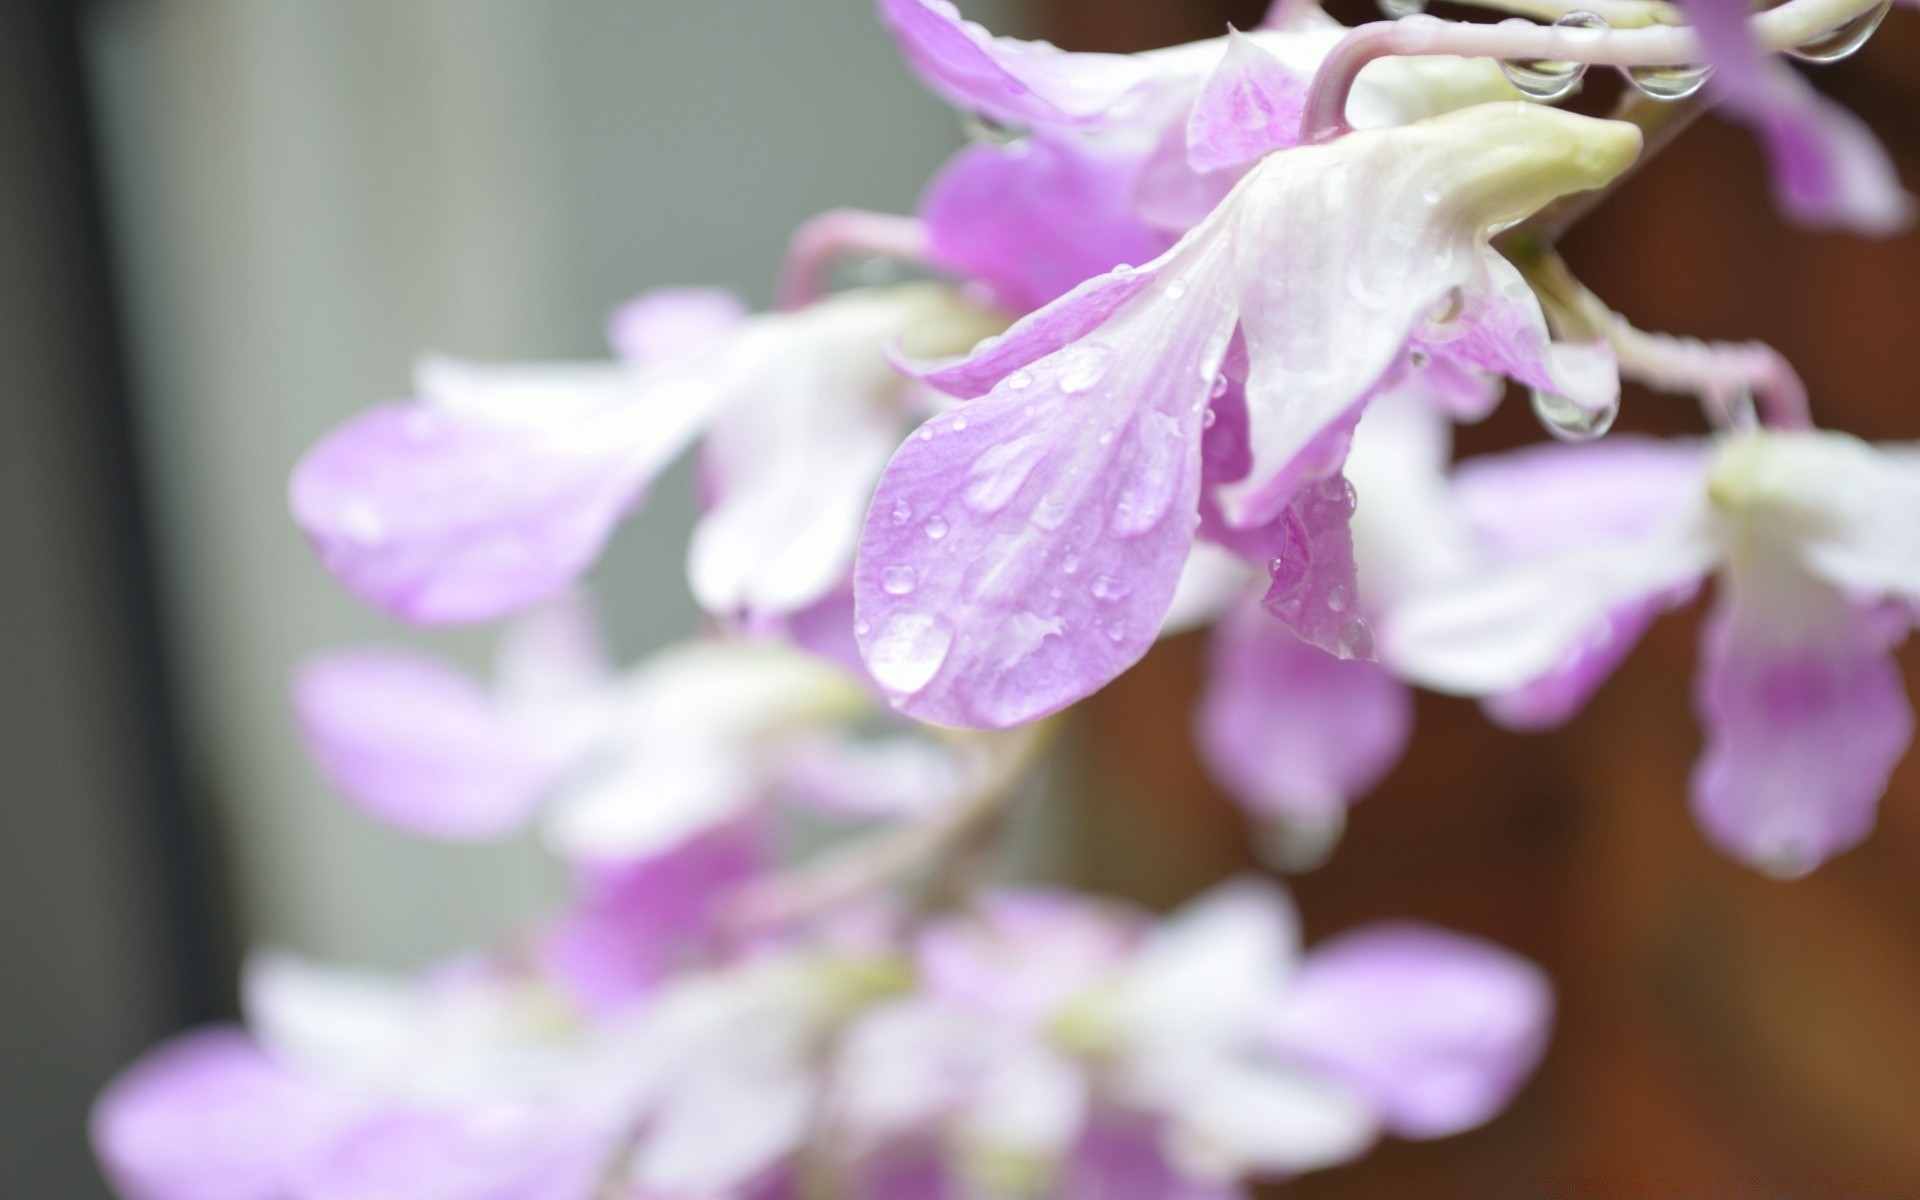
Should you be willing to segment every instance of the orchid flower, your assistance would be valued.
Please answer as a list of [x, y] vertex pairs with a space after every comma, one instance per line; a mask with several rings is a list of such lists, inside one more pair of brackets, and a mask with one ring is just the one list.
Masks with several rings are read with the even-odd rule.
[[1248, 530], [1282, 518], [1304, 482], [1338, 468], [1340, 434], [1416, 350], [1503, 371], [1594, 404], [1609, 405], [1618, 381], [1592, 348], [1552, 344], [1532, 293], [1485, 243], [1491, 228], [1523, 217], [1555, 196], [1605, 183], [1631, 162], [1640, 141], [1634, 128], [1530, 106], [1498, 104], [1268, 155], [1207, 220], [1158, 261], [1091, 280], [961, 361], [927, 370], [929, 383], [972, 401], [926, 423], [890, 461], [870, 509], [855, 574], [856, 634], [873, 677], [910, 716], [955, 725], [1005, 727], [1040, 717], [1090, 693], [1140, 657], [1158, 634], [1199, 520], [1205, 414], [1234, 382], [1222, 373], [1237, 328], [1248, 349], [1249, 473], [1213, 491], [1228, 526]]
[[1710, 571], [1720, 578], [1719, 600], [1707, 626], [1697, 702], [1708, 740], [1692, 780], [1692, 809], [1711, 841], [1736, 858], [1780, 876], [1800, 875], [1867, 836], [1888, 775], [1910, 740], [1913, 719], [1890, 652], [1911, 624], [1920, 535], [1910, 516], [1920, 502], [1920, 477], [1907, 447], [1878, 447], [1832, 432], [1758, 431], [1728, 436], [1711, 445], [1620, 438], [1590, 446], [1537, 449], [1462, 465], [1456, 482], [1462, 504], [1494, 552], [1487, 568], [1403, 600], [1384, 632], [1396, 668], [1429, 687], [1494, 697], [1492, 711], [1517, 724], [1552, 723], [1575, 711], [1660, 611], [1686, 599]]
[[330, 571], [367, 602], [419, 625], [491, 620], [559, 594], [575, 584], [660, 470], [704, 433], [707, 509], [694, 534], [688, 569], [697, 600], [722, 616], [778, 616], [805, 608], [844, 586], [865, 501], [904, 424], [917, 415], [915, 391], [887, 365], [882, 349], [897, 342], [920, 352], [950, 353], [973, 344], [993, 323], [947, 288], [917, 285], [840, 294], [800, 312], [748, 316], [724, 294], [690, 289], [651, 293], [616, 314], [609, 335], [622, 358], [613, 362], [492, 366], [429, 358], [417, 374], [418, 400], [374, 408], [324, 437], [299, 464], [290, 487], [294, 514]]
[[[1766, 146], [1779, 203], [1793, 218], [1815, 226], [1840, 226], [1871, 235], [1890, 235], [1911, 223], [1914, 201], [1902, 187], [1892, 161], [1864, 122], [1846, 108], [1822, 95], [1803, 77], [1768, 52], [1749, 25], [1753, 9], [1745, 0], [1680, 0], [1699, 35], [1714, 71], [1711, 84], [1729, 111], [1758, 130]], [[1886, 3], [1862, 12], [1803, 51], [1823, 62], [1845, 56], [1866, 42], [1888, 10]]]
[[874, 711], [866, 688], [838, 667], [775, 641], [704, 639], [668, 648], [622, 676], [608, 669], [582, 611], [561, 605], [537, 611], [508, 628], [493, 690], [447, 664], [416, 653], [380, 650], [337, 653], [309, 662], [295, 681], [295, 706], [307, 749], [324, 775], [365, 813], [420, 835], [459, 841], [493, 840], [511, 835], [539, 816], [548, 840], [572, 862], [616, 864], [653, 858], [703, 836], [763, 817], [776, 797], [840, 816], [900, 819], [935, 812], [967, 783], [970, 760], [958, 747], [906, 730], [878, 736], [862, 724]]
[[[936, 176], [921, 204], [930, 260], [939, 267], [989, 284], [1002, 305], [1024, 313], [1117, 265], [1154, 259], [1216, 206], [1261, 155], [1297, 143], [1301, 99], [1320, 59], [1346, 30], [1315, 10], [1292, 24], [1133, 55], [1068, 53], [1046, 44], [993, 36], [943, 0], [881, 0], [880, 9], [910, 64], [931, 89], [964, 112], [999, 126], [1008, 136], [964, 149]], [[1432, 59], [1384, 62], [1366, 73], [1355, 90], [1355, 122], [1365, 128], [1401, 124], [1475, 103], [1516, 97], [1496, 65], [1486, 60]]]
[[932, 1137], [947, 1147], [961, 1177], [1022, 1178], [1033, 1191], [1074, 1173], [1089, 1140], [1129, 1127], [1139, 1141], [1132, 1152], [1152, 1174], [1185, 1183], [1150, 1195], [1229, 1196], [1248, 1178], [1316, 1169], [1355, 1156], [1385, 1130], [1418, 1137], [1441, 1136], [1485, 1122], [1503, 1106], [1538, 1058], [1550, 1004], [1545, 984], [1532, 966], [1471, 940], [1408, 926], [1358, 930], [1301, 959], [1297, 921], [1284, 894], [1267, 885], [1241, 881], [1215, 890], [1157, 926], [1123, 908], [1052, 893], [1002, 893], [978, 913], [929, 927], [919, 940], [920, 987], [857, 1018], [847, 1037], [838, 1077], [837, 1108], [853, 1146], [903, 1137]]

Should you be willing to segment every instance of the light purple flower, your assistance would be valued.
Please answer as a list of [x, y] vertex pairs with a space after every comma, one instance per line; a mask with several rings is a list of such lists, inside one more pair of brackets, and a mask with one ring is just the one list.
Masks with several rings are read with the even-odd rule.
[[[1266, 884], [1243, 882], [1217, 889], [1158, 925], [1128, 911], [1056, 894], [1004, 894], [972, 918], [957, 917], [930, 929], [921, 941], [921, 988], [858, 1017], [846, 1035], [837, 1081], [838, 1113], [854, 1146], [920, 1138], [947, 1147], [955, 1175], [1017, 1167], [1037, 1188], [1131, 1161], [1142, 1173], [1142, 1196], [1227, 1196], [1249, 1177], [1297, 1173], [1352, 1158], [1371, 1144], [1383, 1124], [1412, 1136], [1436, 1136], [1488, 1120], [1533, 1066], [1548, 1015], [1544, 984], [1532, 968], [1481, 943], [1428, 931], [1367, 930], [1300, 958], [1296, 918], [1284, 895]], [[1353, 1023], [1338, 1020], [1341, 1003], [1354, 1007]], [[1410, 994], [1424, 1000], [1415, 1010], [1400, 1004]]]
[[1777, 875], [1799, 875], [1866, 837], [1888, 774], [1910, 740], [1912, 717], [1888, 653], [1911, 625], [1910, 604], [1920, 592], [1920, 477], [1906, 448], [1874, 448], [1842, 434], [1774, 431], [1730, 436], [1713, 448], [1621, 438], [1590, 447], [1542, 448], [1460, 469], [1460, 494], [1496, 550], [1484, 569], [1403, 599], [1385, 628], [1386, 654], [1401, 673], [1441, 690], [1500, 696], [1494, 712], [1530, 725], [1566, 716], [1621, 656], [1653, 612], [1686, 598], [1709, 571], [1721, 576], [1720, 600], [1707, 632], [1698, 703], [1708, 742], [1692, 783], [1693, 809], [1708, 836], [1727, 853]]
[[1893, 164], [1869, 128], [1855, 114], [1824, 96], [1787, 64], [1768, 54], [1748, 23], [1754, 9], [1743, 0], [1681, 0], [1681, 5], [1700, 36], [1714, 68], [1713, 86], [1730, 112], [1757, 129], [1768, 152], [1777, 200], [1790, 216], [1809, 225], [1846, 227], [1871, 235], [1886, 235], [1904, 228], [1913, 219], [1914, 202], [1901, 186]]
[[856, 632], [871, 673], [905, 713], [945, 724], [1002, 728], [1035, 719], [1089, 694], [1138, 659], [1158, 636], [1199, 519], [1207, 407], [1233, 384], [1223, 372], [1236, 329], [1246, 338], [1250, 471], [1213, 492], [1228, 527], [1250, 530], [1281, 518], [1307, 481], [1337, 471], [1343, 438], [1369, 396], [1408, 369], [1410, 349], [1449, 354], [1595, 404], [1610, 404], [1618, 382], [1587, 348], [1554, 346], [1532, 295], [1485, 242], [1492, 226], [1522, 217], [1556, 195], [1604, 182], [1630, 162], [1639, 144], [1633, 128], [1525, 105], [1482, 105], [1446, 117], [1267, 156], [1207, 220], [1155, 263], [1093, 279], [962, 361], [928, 370], [929, 383], [972, 401], [926, 423], [890, 461], [870, 509], [855, 574]]
[[296, 468], [289, 491], [295, 516], [329, 569], [364, 600], [412, 622], [431, 625], [493, 619], [557, 595], [574, 585], [659, 471], [704, 432], [708, 510], [696, 530], [688, 564], [697, 599], [721, 615], [785, 614], [811, 605], [844, 584], [865, 499], [902, 426], [916, 413], [911, 388], [888, 367], [882, 350], [898, 339], [922, 352], [949, 353], [972, 344], [988, 327], [949, 290], [928, 285], [840, 295], [798, 313], [742, 318], [731, 299], [704, 290], [649, 293], [614, 317], [609, 336], [628, 358], [620, 362], [489, 366], [431, 358], [417, 372], [417, 400], [374, 408], [323, 438]]

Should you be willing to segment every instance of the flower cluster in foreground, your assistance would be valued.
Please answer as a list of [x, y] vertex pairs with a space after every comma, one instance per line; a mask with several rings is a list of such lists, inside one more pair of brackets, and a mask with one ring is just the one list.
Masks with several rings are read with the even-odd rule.
[[[412, 399], [367, 410], [324, 438], [294, 472], [291, 508], [328, 569], [365, 601], [419, 626], [508, 620], [490, 680], [408, 651], [346, 651], [300, 669], [293, 707], [314, 764], [363, 813], [424, 837], [475, 843], [536, 830], [575, 881], [564, 912], [406, 979], [258, 957], [246, 971], [244, 1026], [191, 1033], [135, 1065], [101, 1097], [93, 1133], [107, 1173], [127, 1200], [812, 1200], [817, 1197], [1201, 1200], [1354, 1159], [1380, 1138], [1453, 1135], [1494, 1117], [1542, 1052], [1552, 1002], [1536, 968], [1480, 940], [1412, 924], [1360, 927], [1304, 951], [1287, 894], [1265, 879], [1232, 880], [1163, 918], [1008, 872], [1008, 848], [1066, 712], [1171, 635], [1209, 627], [1208, 681], [1191, 721], [1206, 766], [1296, 868], [1332, 852], [1346, 811], [1393, 766], [1411, 735], [1413, 686], [1478, 697], [1494, 721], [1531, 730], [1570, 720], [1653, 620], [1715, 580], [1697, 698], [1707, 741], [1690, 790], [1704, 835], [1759, 870], [1798, 876], [1863, 839], [1913, 722], [1891, 653], [1920, 612], [1920, 453], [1816, 429], [1794, 371], [1765, 345], [1707, 344], [1639, 331], [1571, 276], [1552, 242], [1637, 162], [1645, 137], [1716, 103], [1763, 137], [1782, 209], [1800, 221], [1880, 234], [1913, 211], [1873, 136], [1780, 58], [1843, 59], [1887, 14], [1885, 0], [1791, 0], [1757, 16], [1735, 0], [1618, 0], [1550, 22], [1452, 23], [1419, 13], [1347, 30], [1306, 0], [1284, 0], [1259, 29], [1137, 55], [1080, 54], [992, 35], [942, 0], [879, 0], [909, 64], [980, 133], [932, 180], [915, 217], [833, 211], [797, 232], [773, 312], [697, 287], [649, 291], [613, 316], [606, 362], [498, 365], [426, 359]], [[697, 443], [702, 504], [687, 579], [710, 620], [699, 635], [624, 670], [608, 661], [581, 580], [664, 467]], [[1707, 430], [1691, 440], [1609, 436], [1624, 379], [1699, 398]], [[1513, 453], [1455, 461], [1452, 425], [1485, 417], [1516, 383], [1555, 439]], [[1632, 84], [1609, 118], [1557, 108], [1588, 71], [1619, 68]], [[932, 280], [826, 289], [837, 259], [899, 259]]]

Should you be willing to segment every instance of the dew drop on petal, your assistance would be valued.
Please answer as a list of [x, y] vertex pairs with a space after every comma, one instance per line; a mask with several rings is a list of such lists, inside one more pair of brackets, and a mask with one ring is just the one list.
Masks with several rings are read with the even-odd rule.
[[1209, 396], [1213, 399], [1218, 399], [1225, 395], [1231, 383], [1225, 374], [1221, 373], [1215, 376], [1210, 387]]
[[1651, 99], [1662, 101], [1673, 101], [1687, 98], [1699, 92], [1711, 75], [1711, 65], [1670, 65], [1638, 66], [1625, 68], [1625, 73], [1632, 84]]
[[913, 510], [910, 504], [903, 499], [896, 503], [890, 514], [895, 525], [903, 525], [912, 519]]
[[863, 638], [867, 636], [871, 631], [871, 624], [863, 619], [855, 623], [853, 628], [856, 637]]
[[[1587, 68], [1585, 63], [1572, 60], [1517, 58], [1501, 60], [1502, 70], [1514, 87], [1530, 98], [1541, 101], [1556, 101], [1571, 94], [1584, 76]], [[1554, 22], [1555, 28], [1599, 32], [1608, 29], [1607, 22], [1595, 13], [1576, 11], [1565, 14]]]
[[1208, 407], [1203, 418], [1203, 428], [1210, 429], [1218, 422], [1218, 414], [1212, 407]]
[[925, 535], [932, 540], [939, 540], [945, 537], [949, 529], [948, 523], [944, 517], [937, 514], [928, 519], [923, 528]]
[[1187, 288], [1183, 282], [1177, 280], [1167, 285], [1164, 291], [1165, 297], [1170, 300], [1179, 300], [1186, 294]]
[[890, 596], [904, 596], [912, 593], [917, 583], [917, 574], [913, 566], [897, 565], [885, 569], [882, 574], [882, 589]]
[[1021, 390], [1030, 386], [1033, 381], [1032, 373], [1024, 369], [1019, 369], [1008, 375], [1005, 382], [1008, 388], [1012, 390]]
[[1110, 641], [1117, 643], [1123, 641], [1126, 635], [1126, 628], [1124, 624], [1119, 622], [1115, 622], [1107, 627], [1106, 634]]
[[1115, 355], [1113, 350], [1101, 343], [1089, 342], [1070, 347], [1061, 354], [1061, 371], [1058, 381], [1060, 392], [1070, 395], [1082, 393], [1098, 385], [1105, 376]]
[[868, 651], [867, 662], [874, 679], [886, 690], [897, 695], [913, 695], [925, 688], [944, 664], [954, 639], [953, 629], [946, 621], [934, 615], [921, 613], [902, 613], [890, 619]]
[[1821, 64], [1837, 62], [1851, 56], [1864, 46], [1877, 30], [1891, 9], [1891, 0], [1883, 2], [1826, 33], [1787, 51], [1793, 57], [1812, 63]]
[[1103, 600], [1117, 600], [1125, 597], [1131, 589], [1125, 581], [1114, 576], [1103, 574], [1095, 577], [1088, 589], [1095, 598]]
[[1079, 566], [1079, 560], [1076, 554], [1069, 553], [1065, 557], [1062, 563], [1062, 569], [1065, 574], [1072, 575], [1078, 572]]
[[1611, 427], [1618, 413], [1618, 401], [1597, 409], [1585, 408], [1560, 395], [1535, 388], [1532, 392], [1532, 406], [1536, 415], [1551, 435], [1562, 440], [1574, 442], [1594, 440], [1604, 435]]
[[1422, 13], [1426, 10], [1426, 0], [1378, 0], [1379, 10], [1388, 17], [1395, 19]]
[[960, 432], [965, 430], [968, 426], [968, 422], [964, 416], [956, 416], [951, 423], [950, 428], [955, 432]]

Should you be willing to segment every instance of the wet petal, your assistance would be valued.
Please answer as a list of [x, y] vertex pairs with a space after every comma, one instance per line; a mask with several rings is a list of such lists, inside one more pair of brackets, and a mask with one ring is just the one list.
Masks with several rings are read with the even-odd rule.
[[1248, 478], [1220, 489], [1224, 515], [1235, 526], [1255, 526], [1272, 519], [1291, 496], [1288, 468], [1329, 426], [1350, 415], [1404, 360], [1408, 340], [1431, 314], [1446, 310], [1456, 289], [1493, 287], [1484, 256], [1490, 231], [1531, 213], [1560, 195], [1604, 184], [1629, 165], [1639, 150], [1639, 133], [1631, 127], [1525, 104], [1488, 104], [1402, 127], [1358, 132], [1324, 145], [1302, 146], [1267, 157], [1230, 200], [1238, 261], [1240, 315], [1251, 364], [1247, 388], [1254, 466]]
[[1038, 134], [1013, 146], [975, 145], [960, 152], [939, 172], [921, 201], [920, 213], [928, 231], [930, 260], [942, 269], [990, 284], [1000, 304], [1018, 313], [1034, 310], [1122, 263], [1145, 263], [1169, 248], [1173, 238], [1150, 229], [1135, 215], [1130, 201], [1141, 166], [1140, 156], [1103, 144]]
[[370, 816], [422, 836], [458, 841], [482, 841], [506, 837], [524, 825], [567, 763], [563, 747], [551, 743], [472, 678], [430, 657], [397, 651], [359, 651], [313, 659], [300, 670], [293, 684], [295, 713], [307, 752], [328, 782]]
[[1535, 1068], [1545, 1044], [1553, 1005], [1549, 983], [1533, 964], [1484, 942], [1416, 924], [1371, 925], [1319, 944], [1306, 957], [1273, 1026], [1274, 1043], [1294, 1059], [1358, 1089], [1393, 1133], [1418, 1138], [1445, 1136], [1480, 1125], [1500, 1111]]
[[1343, 661], [1304, 643], [1259, 608], [1244, 604], [1217, 627], [1209, 653], [1207, 686], [1196, 714], [1196, 742], [1210, 773], [1244, 806], [1259, 816], [1314, 820], [1328, 818], [1372, 789], [1403, 753], [1412, 729], [1412, 699], [1408, 690], [1374, 663]]
[[1247, 163], [1298, 142], [1307, 82], [1254, 40], [1237, 32], [1229, 33], [1225, 55], [1200, 92], [1186, 126], [1189, 162], [1196, 171], [1211, 171]]
[[[857, 633], [871, 674], [901, 710], [917, 718], [952, 725], [1004, 728], [1044, 716], [1098, 689], [1150, 648], [1172, 599], [1197, 519], [1202, 417], [1232, 329], [1220, 292], [1220, 241], [1199, 233], [1155, 265], [1124, 276], [1132, 297], [1071, 345], [1005, 375], [990, 395], [928, 422], [902, 446], [888, 466], [869, 512], [856, 573]], [[1007, 342], [1026, 337], [1053, 312], [1076, 310], [1090, 293], [1084, 288], [1008, 332]], [[939, 541], [928, 538], [925, 524], [937, 518], [948, 531]]]
[[1791, 571], [1750, 572], [1736, 566], [1705, 634], [1696, 704], [1708, 738], [1692, 780], [1693, 811], [1707, 834], [1723, 851], [1772, 874], [1788, 877], [1803, 874], [1867, 837], [1890, 772], [1910, 744], [1913, 717], [1897, 667], [1890, 656], [1888, 620], [1858, 607], [1816, 580], [1796, 578]]
[[103, 1170], [124, 1200], [283, 1200], [337, 1127], [341, 1112], [335, 1098], [275, 1064], [239, 1029], [218, 1028], [187, 1034], [154, 1050], [114, 1080], [97, 1101], [91, 1119], [91, 1137]]

